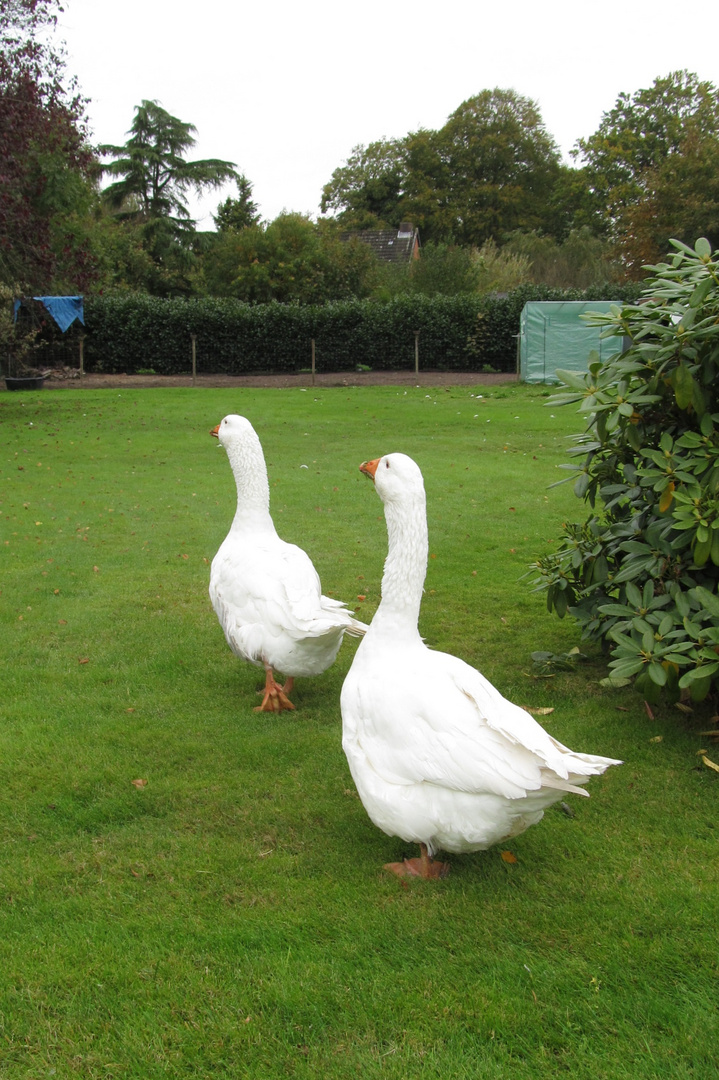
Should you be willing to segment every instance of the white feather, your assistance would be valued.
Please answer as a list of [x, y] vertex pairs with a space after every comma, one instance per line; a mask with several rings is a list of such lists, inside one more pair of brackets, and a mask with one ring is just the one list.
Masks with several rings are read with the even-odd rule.
[[269, 511], [269, 487], [266, 466], [259, 438], [248, 420], [238, 415], [227, 415], [216, 428], [220, 444], [225, 448], [235, 477], [238, 499], [232, 526], [211, 564], [209, 596], [231, 650], [252, 663], [274, 669], [288, 676], [308, 676], [320, 674], [333, 663], [345, 632], [361, 636], [366, 629], [341, 602], [322, 595], [319, 577], [306, 551], [279, 538]]
[[529, 713], [505, 699], [478, 671], [456, 657], [428, 649], [419, 636], [417, 624], [427, 561], [427, 534], [424, 488], [419, 467], [403, 454], [393, 454], [381, 459], [375, 473], [375, 486], [384, 503], [389, 537], [389, 551], [383, 576], [381, 605], [355, 656], [342, 690], [343, 746], [362, 801], [372, 821], [387, 834], [427, 846], [430, 854], [440, 849], [455, 852], [476, 851], [515, 835], [541, 819], [544, 809], [568, 792], [586, 795], [580, 786], [618, 760], [573, 752], [548, 734]]

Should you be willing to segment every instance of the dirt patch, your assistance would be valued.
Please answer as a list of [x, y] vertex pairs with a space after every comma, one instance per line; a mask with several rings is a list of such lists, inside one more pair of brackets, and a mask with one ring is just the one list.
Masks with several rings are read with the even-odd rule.
[[73, 372], [57, 372], [47, 377], [44, 385], [46, 389], [92, 389], [113, 388], [196, 387], [239, 389], [246, 387], [274, 388], [347, 387], [372, 386], [405, 386], [438, 387], [493, 385], [517, 381], [517, 376], [511, 373], [489, 374], [466, 372], [421, 371], [418, 375], [414, 372], [373, 371], [316, 374], [313, 384], [311, 374], [278, 374], [229, 376], [225, 375], [198, 375], [193, 383], [191, 375], [160, 376], [156, 375], [88, 374], [80, 376]]

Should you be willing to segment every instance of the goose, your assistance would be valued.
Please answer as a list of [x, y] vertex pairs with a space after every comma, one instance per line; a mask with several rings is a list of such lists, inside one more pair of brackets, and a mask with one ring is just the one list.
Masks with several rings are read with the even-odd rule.
[[[229, 532], [211, 563], [209, 596], [231, 651], [240, 657], [265, 669], [265, 684], [262, 702], [255, 711], [277, 712], [295, 709], [289, 697], [296, 677], [319, 675], [333, 664], [345, 632], [360, 637], [367, 628], [339, 601], [322, 595], [319, 577], [307, 552], [279, 538], [270, 514], [268, 476], [261, 443], [249, 419], [230, 413], [210, 432], [226, 450], [237, 487], [237, 509]], [[274, 678], [275, 668], [287, 677], [283, 685]]]
[[384, 505], [389, 547], [383, 573], [380, 605], [354, 657], [341, 692], [342, 744], [358, 794], [372, 822], [387, 834], [420, 846], [420, 856], [384, 867], [400, 876], [445, 877], [450, 864], [431, 858], [438, 851], [462, 854], [481, 850], [515, 836], [540, 820], [546, 808], [569, 792], [586, 795], [581, 785], [620, 760], [573, 752], [546, 732], [529, 713], [509, 701], [478, 671], [457, 657], [427, 647], [418, 633], [418, 620], [429, 551], [423, 473], [412, 459], [400, 452], [362, 463], [360, 470], [371, 478]]

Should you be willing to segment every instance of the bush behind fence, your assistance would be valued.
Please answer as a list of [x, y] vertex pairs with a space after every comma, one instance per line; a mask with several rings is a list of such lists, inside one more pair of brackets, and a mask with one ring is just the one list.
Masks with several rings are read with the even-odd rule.
[[367, 300], [334, 302], [319, 306], [274, 303], [255, 306], [228, 299], [162, 299], [140, 294], [95, 297], [86, 299], [85, 370], [108, 373], [133, 373], [149, 369], [160, 374], [179, 374], [191, 371], [193, 338], [198, 372], [216, 374], [291, 373], [310, 369], [313, 341], [317, 372], [347, 372], [363, 366], [377, 370], [413, 370], [417, 351], [420, 369], [515, 372], [520, 312], [527, 300], [632, 300], [638, 293], [638, 287], [604, 287], [589, 291], [551, 289], [527, 285], [502, 297], [456, 296], [403, 296], [386, 303]]

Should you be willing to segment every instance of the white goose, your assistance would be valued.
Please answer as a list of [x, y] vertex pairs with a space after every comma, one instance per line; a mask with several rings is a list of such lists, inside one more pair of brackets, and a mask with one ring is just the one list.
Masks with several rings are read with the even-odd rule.
[[[278, 711], [295, 708], [288, 696], [296, 677], [318, 675], [333, 664], [345, 632], [360, 637], [367, 629], [341, 602], [321, 595], [320, 579], [308, 555], [302, 549], [279, 538], [269, 511], [269, 484], [263, 451], [255, 430], [245, 417], [228, 414], [211, 432], [227, 452], [237, 486], [237, 509], [229, 532], [213, 560], [210, 575], [209, 594], [229, 646], [236, 655], [266, 669], [263, 703], [255, 711]], [[273, 668], [288, 676], [283, 686], [275, 681]]]
[[341, 692], [343, 746], [357, 790], [370, 819], [387, 834], [420, 845], [421, 857], [387, 865], [394, 873], [443, 878], [450, 865], [429, 858], [438, 850], [461, 853], [479, 850], [518, 834], [541, 819], [544, 809], [569, 792], [586, 795], [580, 785], [619, 760], [572, 752], [547, 733], [526, 711], [508, 701], [476, 670], [454, 656], [428, 649], [418, 634], [418, 619], [427, 563], [427, 526], [423, 477], [415, 461], [397, 452], [359, 466], [371, 477], [384, 504], [389, 544], [382, 582], [381, 603], [357, 651]]

